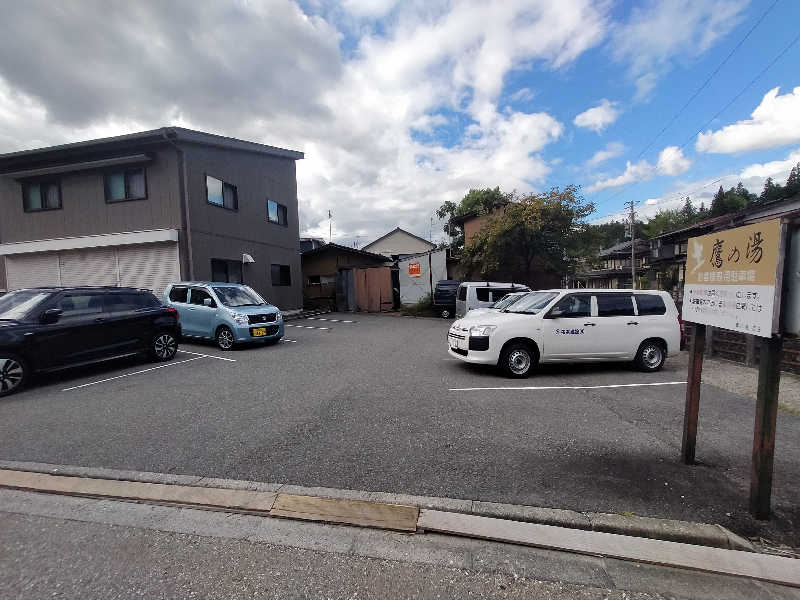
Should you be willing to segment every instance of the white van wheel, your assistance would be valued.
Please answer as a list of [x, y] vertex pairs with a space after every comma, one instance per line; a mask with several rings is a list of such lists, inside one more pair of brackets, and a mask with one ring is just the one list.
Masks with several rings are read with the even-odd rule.
[[539, 360], [533, 348], [529, 345], [521, 342], [519, 343], [513, 343], [504, 348], [501, 354], [499, 365], [506, 375], [515, 378], [527, 378]]
[[648, 340], [641, 344], [636, 356], [635, 362], [637, 367], [641, 370], [647, 372], [654, 372], [660, 370], [663, 366], [666, 357], [666, 353], [663, 344], [655, 340]]

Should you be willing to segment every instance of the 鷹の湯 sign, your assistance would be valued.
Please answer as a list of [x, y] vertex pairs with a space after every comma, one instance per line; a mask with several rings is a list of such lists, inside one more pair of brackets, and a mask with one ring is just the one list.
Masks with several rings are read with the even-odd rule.
[[777, 310], [775, 290], [779, 260], [781, 225], [780, 220], [772, 220], [718, 232], [688, 240], [682, 316], [684, 320], [769, 338], [773, 333], [773, 316]]

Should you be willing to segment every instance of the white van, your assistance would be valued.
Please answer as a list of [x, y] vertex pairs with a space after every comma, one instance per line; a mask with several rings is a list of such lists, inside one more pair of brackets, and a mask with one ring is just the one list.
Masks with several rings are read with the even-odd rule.
[[464, 317], [468, 311], [477, 308], [488, 308], [508, 294], [514, 292], [530, 291], [529, 287], [521, 284], [511, 283], [483, 282], [464, 282], [459, 286], [456, 298], [456, 318]]
[[667, 356], [677, 355], [680, 350], [680, 327], [677, 309], [671, 296], [667, 292], [646, 290], [571, 290], [558, 289], [533, 292], [500, 312], [480, 314], [455, 321], [448, 333], [448, 350], [450, 355], [469, 363], [498, 365], [509, 377], [527, 377], [538, 362], [634, 361], [642, 371], [656, 371], [661, 369]]

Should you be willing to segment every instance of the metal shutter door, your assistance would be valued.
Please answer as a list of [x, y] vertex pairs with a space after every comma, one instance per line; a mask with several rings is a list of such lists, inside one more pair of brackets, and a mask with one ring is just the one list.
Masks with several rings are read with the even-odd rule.
[[101, 247], [76, 250], [63, 251], [59, 253], [59, 257], [62, 285], [67, 287], [76, 286], [118, 286], [116, 254], [115, 249], [110, 247]]
[[119, 264], [120, 285], [148, 289], [161, 299], [166, 288], [171, 283], [180, 281], [180, 274], [178, 248], [177, 243], [159, 243], [120, 247], [116, 250]]
[[30, 287], [57, 286], [61, 284], [59, 276], [59, 265], [58, 254], [54, 252], [6, 256], [7, 287], [9, 291]]

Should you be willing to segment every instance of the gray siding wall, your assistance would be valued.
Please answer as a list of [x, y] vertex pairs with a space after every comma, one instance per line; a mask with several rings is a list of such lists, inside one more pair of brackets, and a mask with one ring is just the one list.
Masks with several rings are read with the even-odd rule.
[[[295, 160], [287, 159], [254, 153], [187, 144], [183, 144], [187, 173], [190, 209], [189, 213], [194, 272], [194, 280], [206, 280], [211, 278], [211, 258], [241, 260], [243, 253], [250, 254], [256, 262], [242, 266], [244, 280], [271, 302], [283, 309], [301, 308], [302, 304], [302, 283], [300, 257], [297, 251], [299, 231]], [[237, 187], [238, 211], [233, 211], [207, 203], [205, 178], [206, 173]], [[287, 228], [267, 221], [267, 198], [287, 206], [288, 220]], [[291, 286], [272, 286], [269, 267], [272, 263], [289, 265], [291, 270]]]
[[178, 181], [177, 152], [170, 147], [152, 152], [155, 159], [146, 166], [147, 188], [148, 197], [144, 200], [106, 204], [105, 199], [103, 171], [97, 170], [60, 175], [62, 210], [24, 213], [21, 183], [8, 177], [0, 177], [0, 242], [4, 243], [112, 233], [171, 228], [181, 229], [180, 198]]

